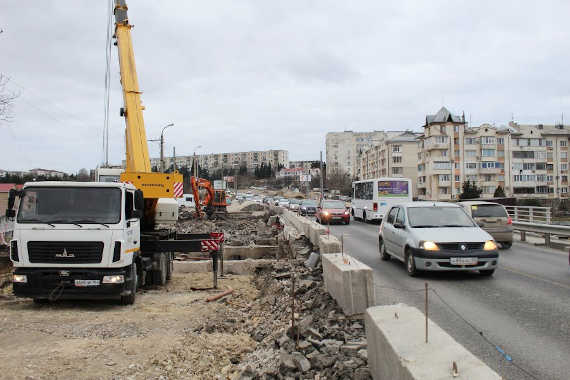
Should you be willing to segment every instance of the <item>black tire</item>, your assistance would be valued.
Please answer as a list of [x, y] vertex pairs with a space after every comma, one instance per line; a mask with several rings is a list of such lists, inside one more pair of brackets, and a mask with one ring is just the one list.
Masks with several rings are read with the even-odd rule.
[[159, 257], [158, 264], [158, 269], [152, 271], [152, 280], [154, 285], [157, 285], [162, 286], [166, 284], [167, 278], [168, 263], [167, 262], [166, 254], [162, 253], [161, 253]]
[[383, 239], [379, 238], [379, 245], [378, 247], [381, 258], [381, 259], [385, 261], [389, 261], [391, 257], [387, 252], [385, 248], [385, 246], [383, 242]]
[[406, 250], [405, 259], [406, 272], [410, 277], [414, 277], [417, 276], [418, 272], [415, 265], [415, 260], [413, 254], [408, 250]]
[[135, 303], [136, 296], [136, 292], [138, 287], [138, 276], [136, 263], [131, 264], [131, 271], [129, 283], [129, 287], [131, 291], [130, 295], [121, 296], [121, 304], [124, 305], [131, 305]]
[[512, 242], [501, 242], [501, 249], [510, 249], [512, 246]]
[[172, 252], [168, 254], [167, 269], [166, 276], [166, 280], [169, 281], [172, 277], [173, 270], [174, 254], [173, 252]]
[[35, 304], [42, 305], [47, 304], [49, 303], [49, 299], [43, 298], [34, 298], [33, 301]]
[[495, 269], [492, 269], [488, 270], [479, 270], [479, 274], [482, 276], [488, 277], [493, 275], [495, 271]]

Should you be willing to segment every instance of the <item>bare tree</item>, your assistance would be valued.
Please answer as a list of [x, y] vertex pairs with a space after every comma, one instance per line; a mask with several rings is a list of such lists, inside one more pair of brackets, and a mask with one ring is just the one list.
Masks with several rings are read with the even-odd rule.
[[12, 106], [14, 101], [19, 95], [17, 92], [11, 91], [7, 89], [7, 85], [9, 81], [8, 77], [0, 73], [0, 121], [11, 121], [12, 117]]

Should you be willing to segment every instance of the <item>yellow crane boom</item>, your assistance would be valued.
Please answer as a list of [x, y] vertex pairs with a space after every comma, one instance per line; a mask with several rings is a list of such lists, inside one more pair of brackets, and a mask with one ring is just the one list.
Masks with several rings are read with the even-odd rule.
[[127, 13], [128, 9], [125, 0], [115, 0], [114, 12], [115, 18], [115, 32], [116, 44], [118, 48], [121, 80], [124, 102], [124, 106], [121, 110], [121, 115], [125, 117], [126, 127], [125, 131], [126, 145], [126, 170], [121, 175], [121, 181], [131, 183], [144, 192], [144, 197], [147, 201], [148, 207], [153, 213], [157, 198], [169, 198], [182, 196], [182, 187], [183, 177], [179, 172], [169, 173], [152, 173], [142, 110], [146, 109], [141, 102], [141, 94], [138, 81], [131, 34], [132, 26], [129, 22]]

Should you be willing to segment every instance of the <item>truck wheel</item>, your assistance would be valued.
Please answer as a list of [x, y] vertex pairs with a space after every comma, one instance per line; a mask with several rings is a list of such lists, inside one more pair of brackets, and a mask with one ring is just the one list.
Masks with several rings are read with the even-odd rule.
[[173, 268], [174, 252], [173, 254], [172, 252], [168, 254], [167, 270], [166, 277], [167, 281], [171, 279], [172, 278]]
[[168, 263], [167, 262], [166, 254], [163, 253], [159, 255], [158, 267], [159, 269], [155, 270], [154, 269], [152, 273], [153, 279], [153, 284], [162, 286], [166, 284], [167, 278]]
[[129, 289], [131, 292], [130, 294], [125, 296], [121, 296], [121, 304], [124, 305], [131, 305], [135, 303], [138, 279], [136, 263], [133, 263], [131, 267], [131, 277], [129, 283]]

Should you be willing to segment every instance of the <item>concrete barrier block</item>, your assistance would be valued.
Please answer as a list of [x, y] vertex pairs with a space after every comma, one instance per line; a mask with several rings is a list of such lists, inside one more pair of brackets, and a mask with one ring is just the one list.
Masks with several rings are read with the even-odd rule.
[[335, 299], [346, 315], [352, 315], [364, 313], [367, 308], [375, 305], [375, 292], [373, 280], [372, 269], [350, 256], [337, 253], [321, 255], [325, 287], [328, 293]]
[[223, 246], [223, 255], [225, 260], [236, 259], [245, 259], [249, 258], [253, 259], [268, 258], [275, 258], [278, 252], [278, 246], [255, 245], [251, 246]]
[[319, 240], [321, 235], [325, 235], [327, 233], [327, 229], [326, 227], [315, 222], [312, 222], [309, 227], [309, 234], [308, 236], [311, 242], [314, 246], [318, 246], [319, 244]]
[[[428, 321], [429, 343], [425, 344], [425, 315], [416, 308], [402, 304], [397, 305], [377, 306], [367, 309], [365, 315], [365, 324], [368, 347], [368, 362], [373, 378], [377, 380], [382, 379], [406, 380], [421, 379], [479, 379], [483, 380], [492, 379], [501, 379], [501, 377], [456, 341], [431, 320]], [[453, 361], [457, 364], [459, 377], [453, 377], [452, 372]]]
[[332, 235], [319, 235], [319, 250], [320, 254], [341, 253], [341, 244], [338, 238]]
[[[269, 265], [273, 262], [273, 260], [265, 259], [260, 259], [256, 260], [250, 259], [245, 260], [224, 260], [224, 273], [228, 274], [245, 275], [253, 274], [257, 268]], [[210, 259], [206, 261], [174, 261], [174, 273], [197, 273], [212, 272], [212, 263]]]

